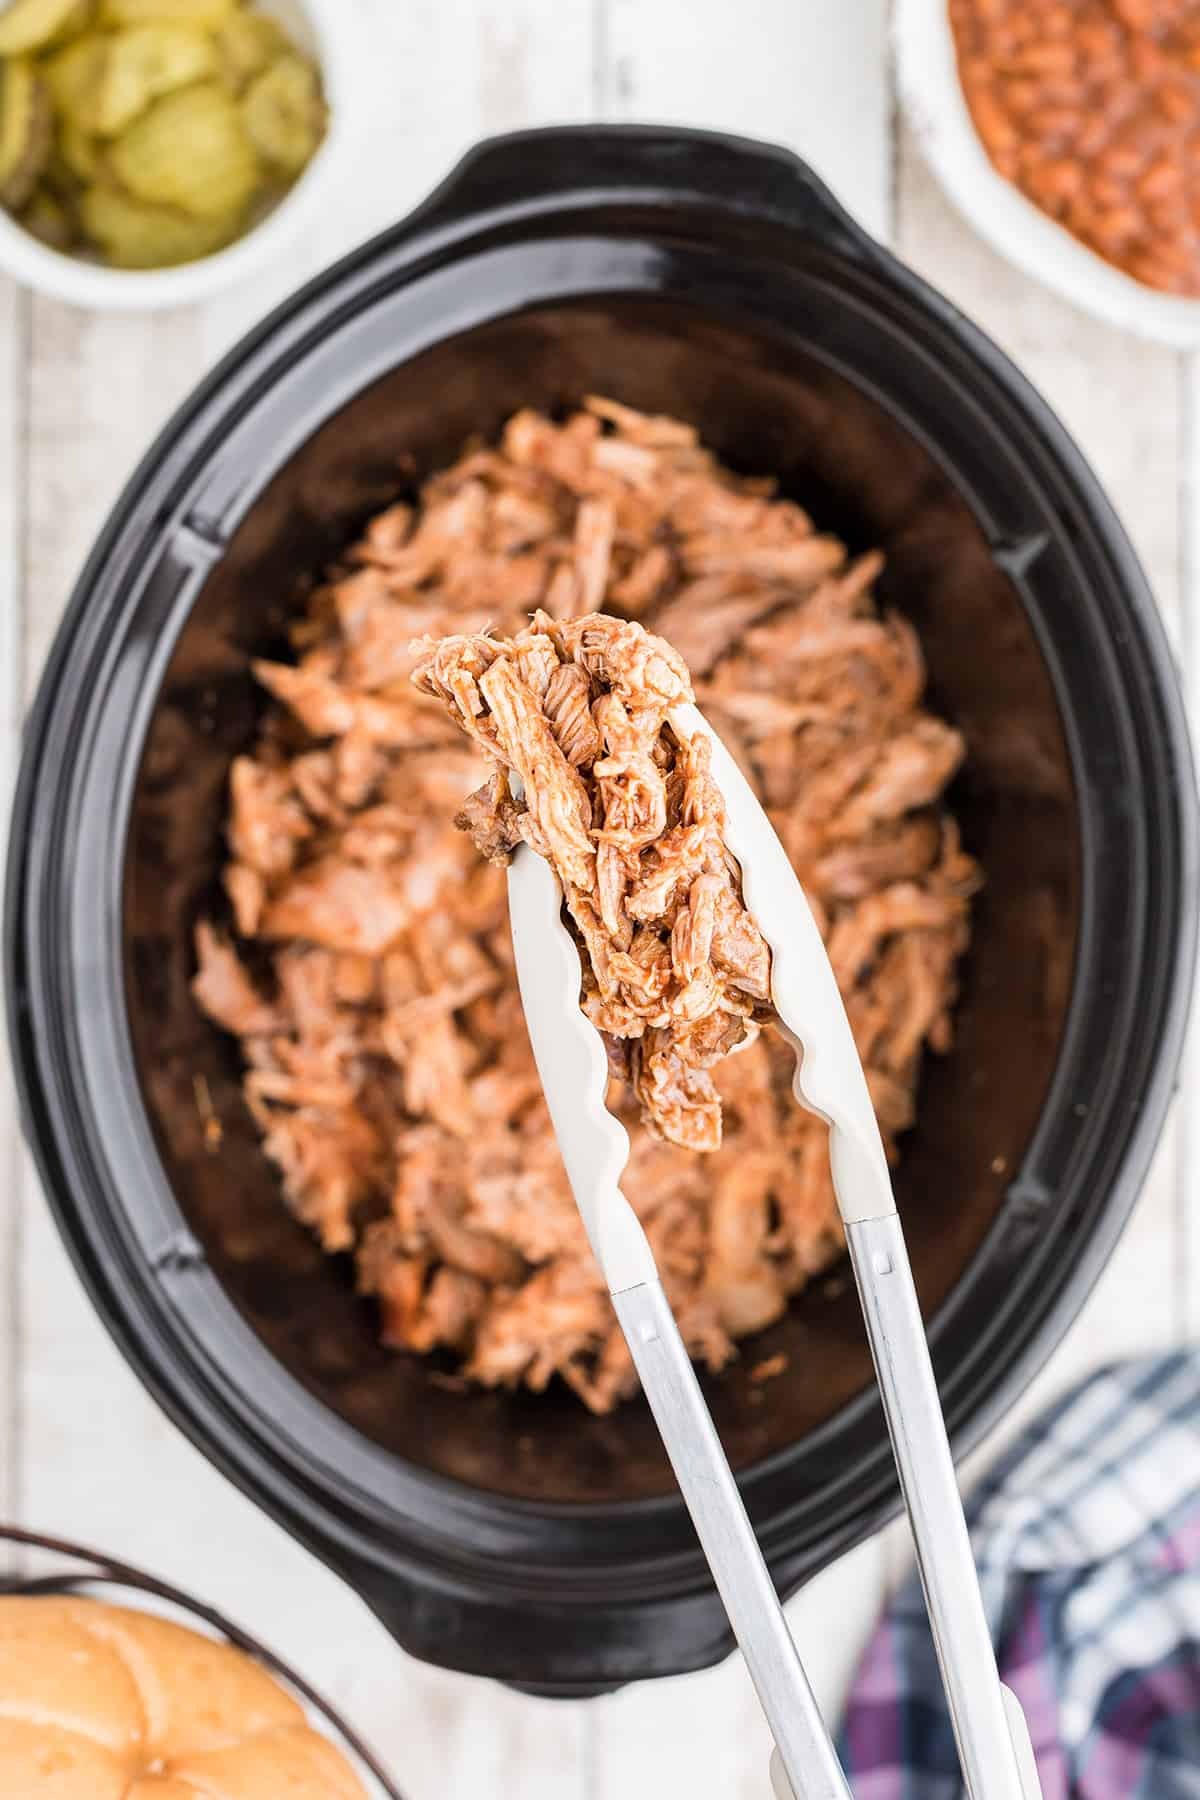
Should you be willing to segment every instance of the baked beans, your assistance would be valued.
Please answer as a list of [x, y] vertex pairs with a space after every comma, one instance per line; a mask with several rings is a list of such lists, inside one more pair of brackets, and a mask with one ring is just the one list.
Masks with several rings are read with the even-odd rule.
[[998, 171], [1094, 251], [1147, 286], [1182, 295], [1200, 296], [1200, 0], [948, 0], [961, 83], [979, 137]]

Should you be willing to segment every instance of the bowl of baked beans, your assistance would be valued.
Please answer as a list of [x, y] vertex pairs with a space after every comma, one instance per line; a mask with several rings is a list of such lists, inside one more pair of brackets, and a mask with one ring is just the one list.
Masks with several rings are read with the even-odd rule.
[[1028, 273], [1095, 315], [1140, 335], [1182, 347], [1200, 344], [1200, 9], [1195, 0], [896, 0], [894, 33], [901, 98], [918, 139], [950, 198], [994, 248]]

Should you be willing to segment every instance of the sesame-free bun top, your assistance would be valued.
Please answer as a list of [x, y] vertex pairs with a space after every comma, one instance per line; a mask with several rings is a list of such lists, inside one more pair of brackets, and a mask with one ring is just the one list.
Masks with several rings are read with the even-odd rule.
[[365, 1800], [363, 1787], [338, 1750], [310, 1728], [299, 1704], [254, 1660], [234, 1648], [159, 1617], [82, 1598], [0, 1596], [0, 1793], [12, 1800]]

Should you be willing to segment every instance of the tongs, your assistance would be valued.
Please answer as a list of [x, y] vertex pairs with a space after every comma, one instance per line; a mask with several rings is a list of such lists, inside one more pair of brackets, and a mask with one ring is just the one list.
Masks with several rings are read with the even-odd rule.
[[[744, 899], [772, 953], [772, 1000], [780, 1027], [796, 1054], [795, 1098], [830, 1127], [831, 1168], [908, 1515], [969, 1800], [1042, 1800], [1027, 1724], [1015, 1695], [999, 1680], [941, 1408], [882, 1141], [849, 1022], [819, 930], [783, 847], [740, 769], [694, 705], [672, 712], [671, 723], [687, 736], [704, 731], [712, 741], [712, 774], [726, 805], [726, 842], [741, 866]], [[509, 902], [517, 974], [533, 1050], [570, 1185], [670, 1461], [774, 1738], [771, 1773], [778, 1800], [851, 1800], [850, 1789], [804, 1671], [768, 1570], [666, 1297], [647, 1237], [619, 1185], [629, 1152], [628, 1134], [605, 1106], [609, 1065], [600, 1035], [579, 1007], [580, 966], [577, 949], [561, 918], [561, 888], [549, 864], [523, 845], [509, 865]]]

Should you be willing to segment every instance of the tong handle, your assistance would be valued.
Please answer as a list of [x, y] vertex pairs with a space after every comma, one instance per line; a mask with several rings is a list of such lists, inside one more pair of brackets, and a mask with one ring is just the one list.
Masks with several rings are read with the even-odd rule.
[[770, 1575], [661, 1283], [656, 1279], [613, 1294], [614, 1307], [687, 1507], [777, 1746], [772, 1775], [782, 1800], [852, 1800], [851, 1793], [807, 1678]]
[[777, 1800], [797, 1800], [790, 1783], [777, 1747], [771, 1755], [770, 1770], [773, 1792]]
[[644, 1229], [618, 1186], [629, 1148], [625, 1130], [606, 1109], [607, 1059], [599, 1034], [578, 1005], [579, 953], [561, 922], [561, 890], [549, 865], [523, 845], [513, 857], [508, 874], [511, 925], [519, 985], [537, 1066], [569, 1181], [671, 1463], [791, 1781], [787, 1800], [851, 1800], [835, 1751], [809, 1687], [766, 1565], [663, 1289]]
[[[657, 1277], [657, 1269], [645, 1235], [618, 1185], [629, 1154], [629, 1139], [623, 1126], [607, 1109], [608, 1063], [601, 1035], [577, 1003], [581, 974], [578, 949], [561, 921], [562, 890], [550, 864], [524, 844], [515, 851], [508, 872], [509, 905], [519, 989], [543, 1090], [568, 1179], [598, 1264], [610, 1290]], [[547, 1034], [542, 1021], [553, 1021], [554, 1030]]]
[[1026, 1724], [1016, 1699], [1000, 1680], [904, 1237], [897, 1214], [848, 1223], [847, 1237], [913, 1538], [939, 1665], [970, 1800], [1042, 1800]]

